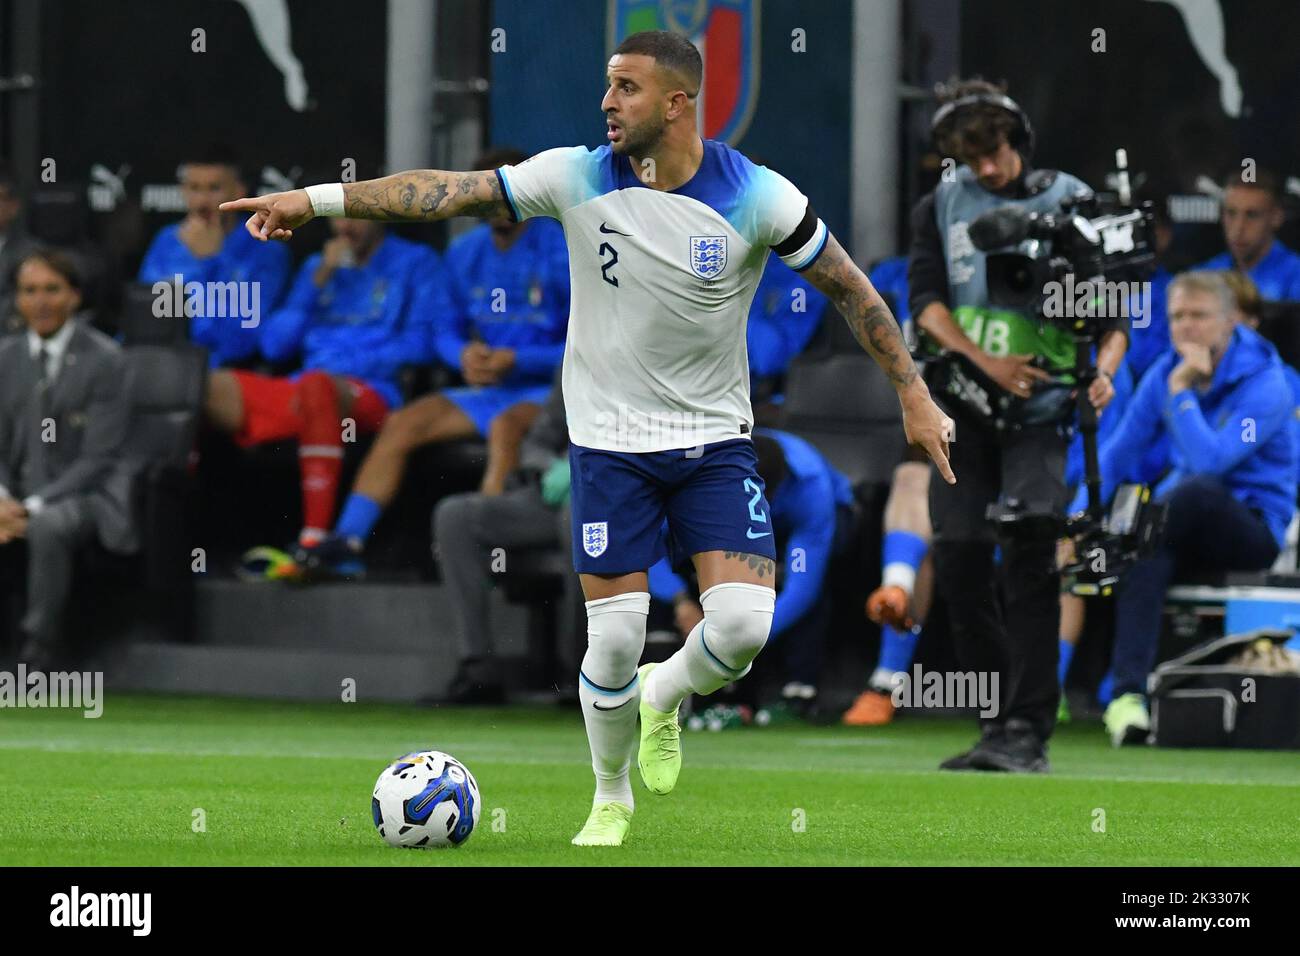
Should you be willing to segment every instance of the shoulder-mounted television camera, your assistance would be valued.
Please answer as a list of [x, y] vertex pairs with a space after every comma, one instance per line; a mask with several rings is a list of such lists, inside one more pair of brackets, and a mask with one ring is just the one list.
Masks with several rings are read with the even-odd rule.
[[[1154, 269], [1153, 216], [1150, 203], [1132, 204], [1125, 151], [1117, 150], [1116, 194], [1080, 193], [1064, 199], [1056, 212], [1031, 212], [1018, 205], [1000, 206], [981, 215], [968, 226], [972, 245], [984, 252], [989, 305], [1014, 310], [1068, 330], [1075, 344], [1074, 368], [1064, 401], [1072, 390], [1078, 430], [1082, 431], [1088, 504], [1086, 511], [1068, 518], [1047, 504], [1004, 499], [988, 507], [987, 517], [1005, 537], [1074, 538], [1076, 559], [1061, 570], [1070, 578], [1072, 592], [1081, 596], [1108, 595], [1123, 569], [1151, 552], [1164, 524], [1165, 507], [1151, 501], [1150, 489], [1140, 485], [1122, 486], [1108, 514], [1102, 511], [1096, 437], [1097, 415], [1086, 394], [1097, 373], [1092, 358], [1093, 348], [1118, 318], [1128, 318], [1134, 297], [1147, 294], [1143, 283]], [[996, 428], [1014, 420], [1016, 428], [1036, 423], [1034, 404], [1061, 411], [1060, 383], [1047, 383], [1025, 401], [1008, 395], [968, 360], [946, 353], [928, 377], [932, 391], [951, 400], [947, 404], [959, 414], [979, 416]]]

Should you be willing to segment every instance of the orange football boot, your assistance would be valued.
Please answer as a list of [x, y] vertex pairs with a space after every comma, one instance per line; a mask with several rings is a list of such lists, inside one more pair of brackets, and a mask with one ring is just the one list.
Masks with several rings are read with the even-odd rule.
[[849, 710], [842, 715], [842, 724], [849, 726], [883, 726], [893, 721], [895, 708], [890, 695], [874, 690], [867, 690], [858, 696]]

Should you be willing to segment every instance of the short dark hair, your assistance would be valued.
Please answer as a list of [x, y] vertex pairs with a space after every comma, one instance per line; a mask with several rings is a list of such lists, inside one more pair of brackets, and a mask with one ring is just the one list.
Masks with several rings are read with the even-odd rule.
[[703, 63], [699, 51], [691, 41], [683, 35], [667, 31], [643, 31], [627, 36], [614, 51], [614, 55], [645, 55], [654, 58], [656, 65], [679, 75], [690, 86], [686, 91], [691, 98], [699, 94], [703, 76]]
[[14, 265], [10, 279], [16, 283], [17, 276], [22, 267], [33, 261], [42, 263], [63, 277], [74, 290], [81, 292], [83, 287], [79, 268], [71, 256], [61, 250], [50, 248], [40, 248], [25, 255]]
[[[1018, 119], [1006, 109], [990, 104], [975, 104], [957, 109], [934, 130], [936, 146], [947, 156], [957, 157], [966, 154], [981, 156], [997, 151], [1003, 141], [1018, 147], [1021, 125]], [[1006, 96], [1006, 82], [994, 83], [977, 76], [966, 79], [954, 79], [945, 84], [937, 85], [935, 91], [941, 106], [969, 96], [983, 95]]]
[[517, 165], [528, 159], [528, 154], [513, 146], [497, 146], [486, 149], [474, 162], [472, 168], [476, 170], [487, 170], [496, 169], [502, 166], [512, 166]]
[[1256, 166], [1253, 172], [1253, 180], [1244, 179], [1245, 170], [1239, 167], [1230, 170], [1221, 181], [1222, 188], [1226, 191], [1229, 187], [1241, 187], [1261, 190], [1270, 195], [1276, 205], [1282, 206], [1284, 202], [1284, 194], [1281, 178], [1270, 169]]
[[205, 146], [192, 150], [182, 162], [181, 166], [194, 165], [225, 166], [232, 170], [237, 177], [243, 178], [243, 173], [238, 156], [226, 143], [211, 143]]

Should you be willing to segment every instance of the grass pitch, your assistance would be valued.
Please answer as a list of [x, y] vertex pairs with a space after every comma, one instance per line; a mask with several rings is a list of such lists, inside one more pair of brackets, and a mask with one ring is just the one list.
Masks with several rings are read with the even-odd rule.
[[[914, 718], [872, 731], [843, 728], [746, 729], [716, 733], [684, 733], [684, 769], [676, 792], [664, 797], [647, 794], [633, 770], [637, 812], [627, 846], [615, 849], [569, 846], [589, 810], [592, 781], [580, 715], [565, 709], [435, 710], [364, 704], [297, 704], [109, 694], [102, 719], [84, 719], [79, 711], [0, 710], [0, 865], [1025, 865], [1300, 865], [1300, 762], [1293, 753], [1111, 749], [1097, 724], [1066, 725], [1052, 743], [1052, 775], [940, 774], [936, 763], [973, 742], [973, 724]], [[464, 761], [477, 776], [485, 806], [477, 830], [463, 848], [443, 851], [396, 850], [383, 843], [370, 822], [369, 801], [374, 779], [391, 758], [418, 749], [443, 749]]]

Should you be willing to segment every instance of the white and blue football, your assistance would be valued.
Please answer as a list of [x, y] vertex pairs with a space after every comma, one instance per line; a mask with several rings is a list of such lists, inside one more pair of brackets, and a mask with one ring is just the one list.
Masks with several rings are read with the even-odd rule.
[[372, 817], [380, 836], [393, 846], [411, 848], [437, 848], [459, 846], [469, 838], [478, 822], [481, 810], [481, 798], [477, 783], [467, 767], [450, 755], [439, 751], [422, 751], [408, 754], [395, 760], [378, 777], [372, 795]]

